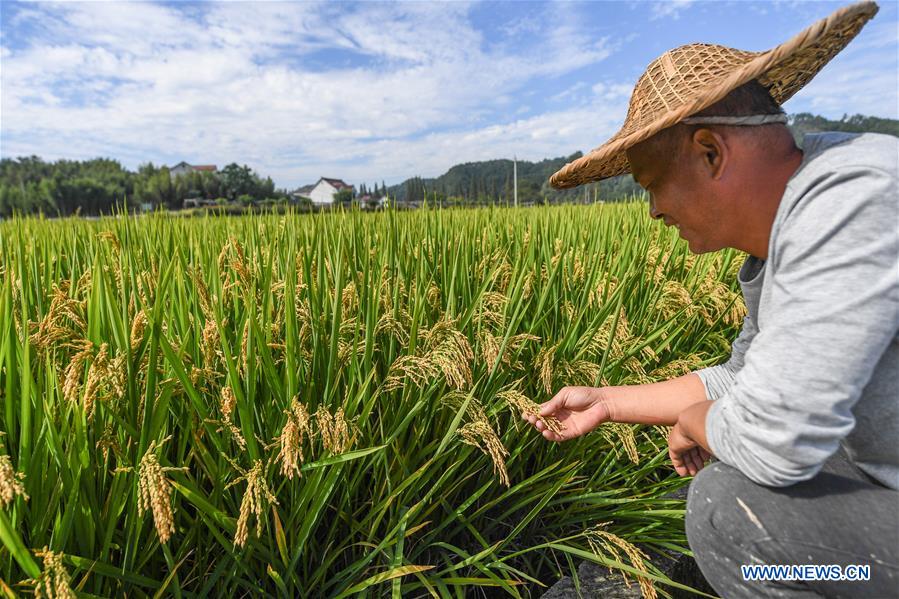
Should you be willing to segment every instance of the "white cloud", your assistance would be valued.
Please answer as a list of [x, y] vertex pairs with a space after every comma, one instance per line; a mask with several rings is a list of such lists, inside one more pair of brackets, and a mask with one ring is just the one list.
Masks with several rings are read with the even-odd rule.
[[[474, 24], [470, 5], [459, 2], [359, 3], [228, 2], [212, 4], [78, 3], [26, 5], [2, 24], [0, 107], [3, 156], [37, 154], [49, 159], [113, 156], [132, 169], [142, 162], [246, 163], [284, 187], [294, 187], [328, 174], [355, 182], [379, 180], [398, 181], [413, 175], [436, 176], [457, 162], [513, 156], [534, 160], [594, 148], [615, 132], [624, 119], [632, 86], [609, 77], [597, 83], [591, 68], [613, 55], [633, 37], [594, 37], [582, 12], [594, 6], [553, 5], [508, 24], [506, 35], [486, 34]], [[850, 99], [859, 112], [888, 116], [895, 114], [895, 61], [884, 48], [895, 47], [895, 22], [870, 26], [792, 102], [801, 110], [836, 111]], [[684, 2], [652, 6], [653, 14], [675, 19], [688, 5]]]
[[664, 0], [662, 1], [653, 3], [651, 9], [651, 14], [650, 19], [655, 20], [665, 18], [679, 19], [681, 13], [692, 5], [695, 0]]
[[[368, 179], [440, 174], [457, 159], [493, 156], [508, 140], [551, 139], [546, 116], [489, 127], [487, 117], [498, 112], [513, 120], [520, 95], [536, 77], [560, 75], [605, 59], [615, 50], [607, 39], [592, 39], [582, 29], [576, 10], [548, 10], [544, 25], [531, 47], [486, 43], [469, 18], [467, 4], [426, 2], [393, 4], [364, 3], [349, 11], [324, 3], [229, 3], [180, 6], [134, 3], [82, 3], [39, 5], [20, 11], [11, 22], [34, 29], [29, 47], [5, 46], [2, 76], [3, 155], [36, 153], [47, 158], [113, 155], [132, 167], [143, 161], [245, 162], [285, 186], [296, 186], [323, 173]], [[535, 159], [551, 148], [556, 153], [568, 153], [581, 142], [573, 139], [533, 145]], [[346, 52], [353, 62], [316, 65], [316, 52]], [[521, 128], [540, 125], [531, 135]]]

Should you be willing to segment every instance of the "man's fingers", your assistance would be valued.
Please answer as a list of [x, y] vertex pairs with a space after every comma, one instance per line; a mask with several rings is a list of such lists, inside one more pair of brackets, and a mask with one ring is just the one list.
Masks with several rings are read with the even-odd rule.
[[697, 471], [697, 455], [695, 449], [691, 449], [686, 453], [684, 455], [684, 460], [687, 464], [687, 468], [690, 472], [690, 476], [695, 475]]
[[691, 476], [695, 476], [705, 465], [705, 456], [710, 454], [699, 446], [684, 453], [682, 458]]
[[695, 476], [702, 467], [702, 463], [699, 454], [699, 452], [695, 450], [691, 450], [689, 453], [689, 457], [691, 468], [691, 476]]
[[559, 391], [554, 397], [547, 402], [543, 403], [540, 408], [539, 413], [540, 416], [549, 416], [565, 405], [566, 390], [563, 387], [563, 390]]
[[674, 468], [679, 476], [686, 476], [686, 470], [683, 464], [681, 457], [669, 449], [669, 456], [672, 462]]
[[552, 431], [548, 429], [543, 430], [543, 435], [545, 439], [556, 442], [561, 442], [566, 440], [565, 437]]

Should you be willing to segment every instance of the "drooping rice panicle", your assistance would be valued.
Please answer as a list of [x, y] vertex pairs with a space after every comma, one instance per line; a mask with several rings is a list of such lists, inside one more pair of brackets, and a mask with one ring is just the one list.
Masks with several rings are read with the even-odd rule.
[[264, 467], [261, 460], [255, 460], [251, 469], [229, 486], [241, 481], [245, 481], [247, 485], [241, 503], [239, 516], [237, 520], [234, 541], [235, 547], [244, 547], [248, 538], [248, 528], [250, 516], [254, 516], [256, 520], [256, 536], [260, 538], [264, 511], [270, 506], [279, 504], [277, 499], [271, 491], [265, 479]]
[[[606, 522], [598, 524], [587, 530], [585, 534], [592, 552], [599, 556], [610, 556], [617, 561], [622, 561], [622, 554], [627, 557], [633, 567], [638, 571], [649, 573], [646, 564], [649, 559], [645, 552], [619, 536], [605, 529], [610, 524]], [[644, 576], [636, 575], [644, 599], [654, 599], [658, 596], [652, 579]], [[629, 585], [627, 573], [622, 570], [621, 574], [626, 584]]]
[[494, 471], [499, 477], [500, 483], [508, 487], [510, 483], [504, 457], [509, 455], [494, 431], [487, 421], [479, 419], [466, 424], [458, 430], [464, 443], [475, 446], [491, 458]]
[[303, 443], [312, 433], [310, 417], [305, 405], [299, 402], [297, 398], [293, 398], [289, 409], [285, 411], [287, 419], [279, 439], [279, 450], [278, 459], [281, 463], [281, 473], [289, 479], [293, 479], [294, 475], [300, 476], [300, 464], [304, 461], [303, 450]]
[[25, 491], [24, 484], [25, 473], [21, 472], [16, 472], [13, 466], [9, 455], [0, 455], [0, 506], [4, 507], [8, 507], [18, 495], [27, 501], [28, 497]]
[[175, 530], [174, 518], [171, 504], [171, 485], [164, 473], [171, 471], [186, 471], [188, 468], [161, 467], [158, 456], [156, 452], [170, 437], [159, 442], [151, 441], [140, 463], [138, 473], [139, 498], [138, 505], [139, 516], [148, 511], [152, 511], [154, 525], [161, 543], [166, 544]]
[[38, 578], [32, 582], [35, 588], [35, 597], [39, 599], [76, 599], [76, 595], [71, 586], [70, 576], [62, 562], [62, 554], [51, 551], [45, 546], [34, 554], [43, 560], [43, 568]]
[[520, 412], [537, 418], [545, 424], [546, 428], [559, 435], [563, 434], [565, 428], [557, 418], [553, 416], [540, 416], [540, 406], [516, 389], [508, 389], [497, 394], [497, 398], [506, 402]]

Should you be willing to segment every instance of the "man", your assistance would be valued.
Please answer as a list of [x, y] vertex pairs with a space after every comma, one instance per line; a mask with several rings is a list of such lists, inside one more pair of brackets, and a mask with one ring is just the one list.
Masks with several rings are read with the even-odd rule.
[[[842, 9], [773, 50], [758, 54], [698, 43], [670, 51], [652, 63], [636, 85], [625, 125], [609, 142], [559, 171], [550, 180], [556, 187], [569, 187], [630, 171], [650, 196], [650, 215], [676, 227], [693, 252], [702, 253], [732, 247], [749, 254], [738, 276], [749, 312], [727, 363], [653, 385], [602, 388], [566, 387], [540, 408], [541, 417], [557, 417], [565, 427], [561, 435], [548, 430], [541, 419], [527, 418], [548, 440], [561, 441], [585, 434], [605, 421], [672, 425], [668, 451], [678, 475], [693, 475], [687, 503], [686, 527], [689, 543], [706, 578], [723, 597], [899, 596], [899, 191], [899, 145], [894, 137], [879, 135], [822, 134], [806, 136], [802, 149], [796, 147], [780, 105], [807, 82], [853, 38], [878, 8], [868, 1]], [[741, 564], [870, 565], [869, 581], [801, 580], [744, 580]], [[718, 460], [702, 468], [711, 455]]]

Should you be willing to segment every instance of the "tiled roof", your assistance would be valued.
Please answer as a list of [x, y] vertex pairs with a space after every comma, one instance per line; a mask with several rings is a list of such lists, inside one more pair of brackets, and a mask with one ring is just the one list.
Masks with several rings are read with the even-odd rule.
[[346, 183], [343, 180], [339, 179], [322, 177], [321, 179], [327, 182], [332, 186], [338, 190], [345, 189], [345, 188], [350, 189], [354, 187]]

